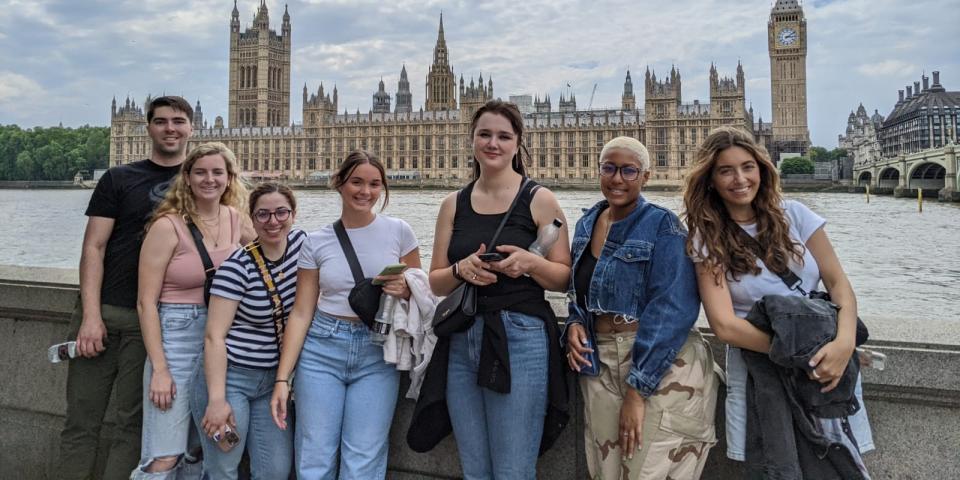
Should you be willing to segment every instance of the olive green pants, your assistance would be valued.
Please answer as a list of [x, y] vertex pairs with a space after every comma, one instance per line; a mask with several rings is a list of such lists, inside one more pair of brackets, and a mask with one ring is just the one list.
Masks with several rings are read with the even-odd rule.
[[[64, 429], [61, 434], [60, 455], [56, 475], [56, 479], [127, 479], [139, 461], [141, 444], [143, 370], [146, 356], [136, 309], [101, 305], [103, 319], [107, 332], [105, 350], [95, 358], [76, 357], [69, 362], [66, 392], [67, 408]], [[99, 449], [101, 429], [113, 389], [117, 391], [113, 399], [116, 410], [116, 420], [109, 443], [104, 450]], [[79, 301], [71, 319], [70, 338], [75, 339], [82, 320], [82, 312]], [[98, 464], [105, 466], [101, 475], [97, 470]], [[107, 457], [98, 461], [98, 451]]]
[[584, 398], [585, 443], [587, 463], [591, 478], [595, 480], [638, 479], [664, 479], [683, 480], [699, 478], [711, 447], [716, 443], [714, 419], [719, 379], [715, 373], [712, 353], [698, 332], [692, 331], [655, 392], [646, 400], [642, 436], [642, 448], [629, 459], [625, 458], [618, 443], [620, 411], [626, 389], [633, 388], [624, 382], [632, 366], [631, 354], [634, 341], [634, 332], [597, 334], [601, 374], [595, 377], [581, 376], [580, 383]]

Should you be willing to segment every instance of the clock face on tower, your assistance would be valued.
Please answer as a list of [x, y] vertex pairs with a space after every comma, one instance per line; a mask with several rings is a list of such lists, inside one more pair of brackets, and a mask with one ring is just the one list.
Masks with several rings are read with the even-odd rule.
[[780, 30], [777, 36], [777, 40], [779, 45], [784, 46], [790, 46], [797, 42], [798, 37], [797, 32], [792, 28], [787, 27]]

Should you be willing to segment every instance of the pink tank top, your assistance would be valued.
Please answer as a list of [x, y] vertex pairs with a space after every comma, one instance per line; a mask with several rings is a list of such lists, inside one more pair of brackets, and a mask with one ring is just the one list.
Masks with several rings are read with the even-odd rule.
[[[189, 304], [204, 304], [203, 287], [206, 278], [202, 262], [194, 240], [186, 224], [181, 216], [169, 214], [164, 217], [171, 221], [178, 236], [178, 243], [173, 255], [166, 268], [159, 300], [164, 303]], [[239, 223], [239, 214], [234, 208], [228, 207], [230, 223], [230, 240], [218, 249], [208, 249], [208, 253], [215, 268], [228, 258], [239, 246], [241, 230]]]

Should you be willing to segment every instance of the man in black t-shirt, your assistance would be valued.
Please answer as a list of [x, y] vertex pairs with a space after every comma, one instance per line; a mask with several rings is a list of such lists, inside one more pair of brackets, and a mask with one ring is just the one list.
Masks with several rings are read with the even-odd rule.
[[[56, 479], [126, 479], [139, 463], [141, 440], [143, 371], [145, 352], [136, 309], [139, 254], [147, 221], [178, 173], [186, 154], [187, 141], [191, 137], [193, 110], [182, 97], [165, 96], [152, 100], [147, 111], [147, 131], [152, 141], [151, 158], [110, 168], [99, 181], [86, 209], [88, 220], [84, 236], [80, 264], [80, 301], [73, 315], [71, 325], [76, 334], [78, 357], [70, 361], [67, 384], [67, 408], [65, 426], [61, 434], [60, 457]], [[114, 387], [117, 416], [110, 446], [102, 475], [95, 471], [100, 429]]]

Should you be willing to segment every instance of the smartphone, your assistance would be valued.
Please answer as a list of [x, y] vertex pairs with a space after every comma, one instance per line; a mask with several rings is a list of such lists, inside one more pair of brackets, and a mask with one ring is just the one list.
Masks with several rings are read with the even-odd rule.
[[505, 257], [501, 253], [495, 252], [490, 252], [486, 253], [477, 254], [479, 259], [484, 262], [491, 262], [502, 261]]
[[223, 436], [218, 432], [214, 434], [213, 439], [221, 450], [226, 453], [233, 449], [240, 441], [238, 434], [232, 430], [229, 426], [225, 426]]
[[[395, 275], [403, 272], [408, 266], [402, 263], [397, 264], [389, 265], [383, 268], [381, 272], [377, 275], [380, 276]], [[384, 283], [375, 279], [372, 282], [373, 285], [380, 285]]]

